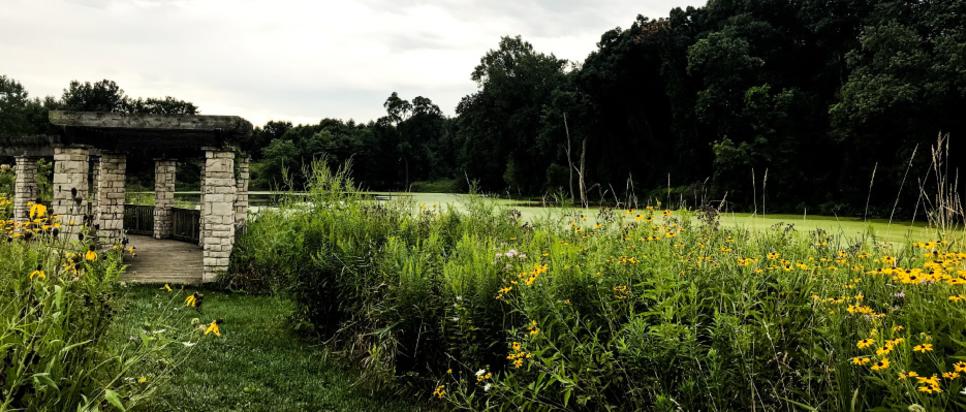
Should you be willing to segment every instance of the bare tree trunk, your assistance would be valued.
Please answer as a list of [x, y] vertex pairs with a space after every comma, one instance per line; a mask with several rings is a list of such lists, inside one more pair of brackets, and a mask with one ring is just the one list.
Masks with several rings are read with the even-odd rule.
[[753, 195], [753, 199], [754, 209], [753, 216], [757, 216], [757, 199], [756, 180], [754, 168], [751, 168], [752, 177]]
[[567, 160], [568, 162], [569, 180], [568, 179], [569, 186], [570, 200], [572, 204], [575, 200], [573, 180], [574, 166], [571, 155], [571, 136], [569, 130], [566, 113], [563, 113], [563, 119], [567, 141], [566, 152]]
[[579, 171], [578, 171], [581, 202], [584, 208], [588, 208], [589, 204], [586, 191], [585, 174], [586, 146], [587, 140], [585, 137], [582, 142]]

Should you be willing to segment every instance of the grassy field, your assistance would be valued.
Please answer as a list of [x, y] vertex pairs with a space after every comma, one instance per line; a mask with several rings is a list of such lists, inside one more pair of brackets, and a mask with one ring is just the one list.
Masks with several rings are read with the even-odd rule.
[[[859, 235], [874, 235], [881, 240], [893, 243], [901, 243], [909, 241], [923, 241], [935, 237], [935, 231], [929, 228], [922, 222], [896, 221], [890, 224], [886, 219], [864, 219], [849, 217], [783, 214], [754, 215], [747, 213], [724, 213], [721, 220], [726, 226], [758, 230], [765, 229], [781, 223], [794, 225], [795, 230], [806, 231], [822, 229], [833, 235], [852, 237]], [[576, 207], [544, 207], [537, 202], [502, 198], [491, 198], [494, 202], [520, 210], [524, 217], [528, 219], [559, 216], [563, 214], [582, 213], [590, 217], [598, 213], [598, 208], [592, 207], [587, 209]], [[407, 198], [420, 205], [443, 208], [450, 206], [458, 207], [471, 196], [464, 194], [442, 193], [370, 192], [379, 199], [398, 198]], [[266, 191], [250, 191], [252, 205], [264, 205], [273, 197], [285, 193]], [[148, 192], [129, 193], [128, 202], [147, 205], [153, 204], [153, 192]], [[178, 207], [193, 207], [199, 192], [178, 192]]]
[[[821, 228], [830, 234], [853, 238], [859, 236], [874, 235], [878, 240], [896, 244], [912, 241], [925, 241], [936, 237], [936, 232], [921, 222], [896, 221], [890, 224], [886, 219], [870, 219], [866, 220], [850, 217], [780, 214], [756, 215], [745, 213], [726, 213], [721, 216], [721, 223], [729, 227], [742, 228], [755, 231], [769, 228], [779, 224], [794, 225], [795, 230], [807, 232]], [[586, 209], [575, 207], [543, 207], [537, 202], [532, 202], [501, 198], [492, 198], [493, 202], [520, 210], [526, 220], [544, 217], [558, 217], [564, 214], [582, 213], [591, 218], [598, 212], [598, 208], [593, 207]], [[432, 193], [371, 192], [380, 199], [398, 197], [410, 199], [417, 204], [428, 208], [453, 206], [459, 208], [471, 196], [466, 194]], [[263, 205], [281, 192], [253, 191], [250, 195], [254, 210], [259, 210], [259, 204]], [[148, 205], [153, 204], [153, 194], [149, 192], [130, 193], [128, 202]], [[192, 207], [199, 192], [178, 192], [178, 207]], [[963, 237], [966, 233], [958, 232], [954, 236]]]
[[[899, 221], [889, 224], [888, 220], [878, 219], [863, 220], [855, 218], [806, 215], [773, 214], [765, 215], [754, 215], [747, 213], [726, 213], [721, 215], [721, 223], [726, 226], [756, 231], [766, 229], [779, 224], [794, 225], [794, 229], [805, 232], [822, 229], [830, 234], [853, 238], [858, 236], [873, 235], [880, 240], [896, 244], [911, 241], [923, 241], [935, 238], [936, 232], [920, 222], [915, 223]], [[582, 213], [590, 219], [598, 213], [598, 208], [585, 209], [576, 207], [543, 207], [539, 203], [505, 199], [493, 199], [499, 203], [520, 210], [524, 218], [555, 217], [563, 214]], [[450, 205], [459, 206], [470, 195], [433, 193], [388, 193], [379, 193], [385, 196], [404, 196], [410, 198], [419, 205], [444, 208]]]
[[[297, 335], [289, 323], [293, 305], [285, 298], [236, 294], [203, 289], [204, 296], [201, 319], [223, 319], [222, 337], [208, 336], [193, 350], [186, 361], [175, 370], [170, 381], [162, 384], [152, 402], [140, 410], [155, 411], [205, 410], [210, 411], [378, 411], [387, 410], [400, 411], [419, 410], [417, 406], [395, 397], [370, 393], [354, 385], [355, 375], [330, 357], [318, 342], [313, 343]], [[160, 299], [167, 299], [167, 294], [156, 286], [136, 286], [126, 292], [124, 309], [119, 318], [119, 327], [139, 323]]]

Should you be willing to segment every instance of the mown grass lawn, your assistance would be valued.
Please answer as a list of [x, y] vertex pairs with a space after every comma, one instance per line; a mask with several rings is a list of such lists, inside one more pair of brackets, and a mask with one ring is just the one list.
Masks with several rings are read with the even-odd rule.
[[[373, 394], [355, 385], [355, 375], [317, 343], [299, 336], [287, 323], [293, 306], [289, 301], [277, 297], [236, 294], [203, 289], [204, 297], [203, 311], [199, 317], [204, 322], [213, 319], [223, 319], [222, 337], [208, 336], [192, 350], [187, 360], [175, 370], [170, 381], [163, 384], [150, 404], [138, 409], [149, 411], [201, 410], [216, 411], [397, 411], [423, 410], [427, 407], [391, 395]], [[133, 286], [126, 292], [124, 309], [118, 320], [128, 325], [137, 324], [157, 301], [153, 296], [166, 293], [157, 286]]]

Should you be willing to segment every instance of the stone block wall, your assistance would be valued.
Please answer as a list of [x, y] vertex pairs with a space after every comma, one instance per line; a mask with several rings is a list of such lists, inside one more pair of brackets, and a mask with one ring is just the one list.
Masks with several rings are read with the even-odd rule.
[[204, 247], [204, 237], [203, 233], [204, 225], [204, 219], [205, 215], [204, 212], [205, 177], [205, 168], [207, 160], [202, 162], [200, 174], [200, 188], [199, 203], [201, 206], [201, 211], [199, 219], [199, 227], [202, 232], [199, 238], [198, 242], [199, 246]]
[[89, 198], [90, 203], [88, 207], [96, 220], [98, 213], [98, 187], [99, 179], [98, 175], [100, 170], [100, 156], [93, 156], [89, 157], [90, 182], [89, 193], [93, 194]]
[[246, 156], [238, 157], [236, 185], [236, 195], [234, 204], [235, 222], [236, 226], [240, 227], [244, 225], [247, 219], [247, 215], [249, 206], [249, 199], [248, 190], [250, 174], [250, 158]]
[[89, 163], [89, 150], [84, 147], [54, 147], [54, 164], [52, 213], [59, 215], [62, 223], [63, 231], [75, 239], [84, 223], [84, 218], [87, 211], [87, 199]]
[[235, 220], [234, 205], [237, 188], [234, 173], [234, 153], [230, 151], [214, 150], [206, 150], [205, 172], [203, 182], [203, 191], [202, 214], [203, 226], [201, 234], [203, 245], [203, 264], [204, 268], [203, 281], [208, 282], [216, 280], [217, 276], [227, 271], [235, 235]]
[[14, 170], [15, 176], [14, 199], [14, 216], [16, 221], [22, 222], [28, 219], [29, 203], [36, 201], [37, 193], [37, 184], [36, 180], [37, 172], [37, 164], [36, 159], [19, 156], [15, 160], [15, 166]]
[[176, 177], [176, 161], [172, 160], [155, 160], [155, 204], [153, 216], [154, 222], [153, 234], [155, 239], [165, 239], [172, 237], [173, 223], [172, 208], [174, 204], [175, 187]]
[[114, 154], [104, 153], [97, 163], [95, 187], [97, 191], [94, 197], [97, 205], [96, 209], [95, 222], [99, 227], [97, 234], [102, 245], [109, 246], [121, 242], [124, 236], [123, 222], [124, 218], [126, 162], [126, 156], [122, 154]]

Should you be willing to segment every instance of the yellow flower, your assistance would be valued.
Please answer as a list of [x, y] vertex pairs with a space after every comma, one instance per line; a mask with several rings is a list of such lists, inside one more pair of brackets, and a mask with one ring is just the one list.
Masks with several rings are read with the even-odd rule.
[[870, 347], [874, 345], [874, 340], [872, 339], [867, 338], [865, 339], [859, 340], [856, 344], [856, 346], [860, 349], [864, 349]]
[[863, 366], [868, 364], [871, 362], [871, 358], [867, 357], [854, 357], [850, 362], [854, 365]]
[[37, 278], [41, 280], [45, 280], [46, 279], [46, 275], [44, 271], [39, 266], [36, 270], [32, 271], [29, 275], [29, 280], [33, 281], [36, 277]]
[[434, 390], [432, 395], [438, 399], [440, 399], [444, 398], [446, 394], [445, 385], [438, 385]]
[[939, 386], [927, 385], [922, 385], [924, 386], [919, 386], [917, 389], [918, 391], [926, 394], [930, 394], [941, 393], [942, 391], [940, 387]]
[[871, 370], [876, 371], [881, 371], [889, 368], [890, 364], [889, 360], [886, 358], [884, 358], [880, 360], [871, 365]]
[[535, 336], [539, 334], [540, 330], [537, 326], [537, 322], [532, 320], [528, 326], [528, 332], [530, 336]]
[[917, 377], [919, 376], [917, 372], [913, 371], [910, 371], [906, 372], [899, 372], [898, 375], [898, 379], [900, 380], [904, 380], [908, 378], [912, 378]]
[[492, 378], [492, 373], [488, 372], [484, 369], [479, 369], [475, 374], [478, 383], [481, 383], [486, 381]]
[[148, 378], [144, 376], [141, 376], [137, 378], [137, 382], [142, 385], [147, 383], [148, 382]]
[[906, 340], [903, 338], [898, 338], [894, 339], [888, 340], [885, 343], [885, 347], [889, 348], [890, 350], [899, 345], [903, 343]]
[[85, 254], [84, 256], [85, 260], [89, 262], [93, 262], [97, 260], [98, 257], [97, 253], [93, 250], [88, 250]]
[[32, 203], [29, 210], [29, 215], [30, 219], [40, 219], [44, 218], [47, 214], [47, 208], [45, 205], [38, 203]]
[[617, 285], [613, 287], [613, 292], [616, 299], [621, 300], [627, 299], [629, 295], [629, 287], [626, 285]]
[[221, 336], [220, 325], [223, 321], [220, 319], [213, 321], [209, 324], [204, 333], [206, 336], [212, 333], [219, 337]]
[[966, 373], [966, 362], [962, 361], [960, 361], [955, 363], [954, 362], [953, 367], [955, 372]]
[[913, 346], [913, 351], [918, 352], [924, 353], [927, 352], [931, 352], [933, 349], [933, 345], [929, 343], [924, 343], [926, 344], [921, 344]]
[[885, 346], [876, 350], [876, 355], [879, 356], [883, 356], [887, 355], [892, 352], [893, 347], [889, 346]]
[[197, 292], [195, 292], [185, 298], [185, 303], [187, 307], [197, 308], [199, 303], [198, 299], [198, 295]]
[[170, 293], [174, 290], [170, 287], [170, 285], [166, 283], [165, 285], [164, 283], [163, 290], [164, 290], [169, 293]]
[[954, 380], [958, 378], [959, 378], [960, 374], [959, 372], [944, 372], [942, 375], [944, 379], [950, 380]]

